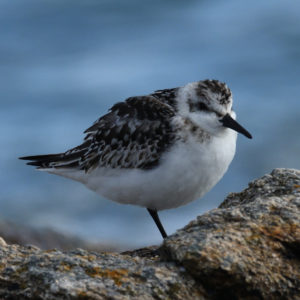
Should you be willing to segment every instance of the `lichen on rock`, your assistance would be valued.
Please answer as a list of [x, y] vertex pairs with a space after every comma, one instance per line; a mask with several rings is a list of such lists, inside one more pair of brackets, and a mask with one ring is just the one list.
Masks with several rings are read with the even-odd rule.
[[243, 299], [248, 297], [270, 299], [296, 299], [292, 297], [300, 296], [300, 172], [296, 170], [276, 169], [272, 173], [252, 182], [246, 190], [240, 193], [230, 194], [220, 207], [200, 216], [174, 235], [166, 240], [163, 247], [172, 259], [186, 268], [189, 274], [199, 281], [218, 298], [222, 295], [226, 295]]
[[219, 207], [204, 214], [165, 240], [162, 245], [125, 253], [103, 252], [96, 252], [79, 249], [66, 252], [55, 250], [43, 250], [33, 246], [8, 245], [0, 238], [0, 299], [299, 299], [300, 287], [300, 171], [287, 169], [276, 169], [272, 173], [250, 183], [248, 188], [240, 193], [231, 193]]

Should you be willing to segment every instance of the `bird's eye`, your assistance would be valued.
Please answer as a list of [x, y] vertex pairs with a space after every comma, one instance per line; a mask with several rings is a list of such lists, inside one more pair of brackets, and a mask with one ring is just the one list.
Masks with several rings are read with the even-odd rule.
[[207, 105], [202, 102], [198, 102], [197, 107], [198, 105], [198, 109], [204, 111], [208, 111], [209, 110], [207, 106]]

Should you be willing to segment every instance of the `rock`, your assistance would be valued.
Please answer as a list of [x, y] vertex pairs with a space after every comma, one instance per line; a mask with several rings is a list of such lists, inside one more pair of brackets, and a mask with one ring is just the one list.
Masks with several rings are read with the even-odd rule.
[[8, 245], [4, 242], [0, 242], [0, 299], [7, 299], [300, 299], [300, 170], [276, 169], [272, 173], [252, 182], [246, 190], [240, 193], [232, 194], [217, 208], [201, 216], [165, 240], [160, 247], [151, 247], [124, 253], [99, 253], [78, 249], [67, 252], [56, 250], [43, 251], [33, 246]]
[[147, 259], [112, 253], [97, 253], [78, 249], [67, 253], [56, 250], [44, 251], [34, 247], [25, 247], [14, 245], [0, 247], [1, 260], [0, 265], [1, 274], [0, 281], [0, 298], [27, 299], [201, 299], [201, 294], [194, 279], [182, 269], [177, 267], [174, 263], [164, 263], [154, 259]]
[[107, 243], [93, 243], [74, 236], [70, 236], [56, 231], [52, 229], [46, 228], [35, 228], [28, 226], [17, 224], [11, 221], [0, 220], [0, 234], [8, 244], [14, 244], [27, 245], [31, 244], [37, 246], [42, 249], [46, 250], [52, 248], [56, 248], [60, 250], [70, 250], [76, 248], [82, 248], [90, 250], [99, 251], [116, 251], [120, 248], [116, 245], [111, 245]]
[[300, 171], [295, 170], [277, 169], [270, 174], [249, 184], [249, 188], [240, 193], [229, 195], [219, 208], [211, 211], [199, 217], [165, 241], [163, 247], [168, 258], [184, 267], [193, 278], [204, 285], [206, 290], [213, 298], [220, 299], [225, 297], [243, 299], [300, 299]]

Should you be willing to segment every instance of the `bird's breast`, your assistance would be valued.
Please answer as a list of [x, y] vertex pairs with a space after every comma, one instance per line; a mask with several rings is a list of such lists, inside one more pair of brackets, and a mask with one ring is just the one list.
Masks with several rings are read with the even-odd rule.
[[174, 208], [188, 203], [201, 197], [207, 192], [219, 181], [226, 171], [234, 155], [236, 135], [230, 135], [225, 138], [212, 138], [204, 142], [199, 142], [197, 139], [189, 138], [185, 140], [179, 140], [167, 151], [162, 156], [157, 167], [151, 170], [129, 169], [99, 169], [91, 173], [91, 177], [87, 184], [89, 188], [97, 192], [107, 198], [122, 203], [133, 204], [153, 209], [160, 210]]
[[176, 195], [177, 201], [174, 200], [173, 205], [178, 204], [177, 206], [183, 205], [201, 197], [206, 193], [222, 178], [233, 158], [235, 153], [236, 138], [236, 134], [229, 132], [229, 134], [223, 137], [213, 137], [201, 143], [194, 139], [190, 139], [185, 142], [179, 142], [169, 154], [164, 163], [169, 177], [169, 181], [174, 183], [174, 187], [177, 191]]

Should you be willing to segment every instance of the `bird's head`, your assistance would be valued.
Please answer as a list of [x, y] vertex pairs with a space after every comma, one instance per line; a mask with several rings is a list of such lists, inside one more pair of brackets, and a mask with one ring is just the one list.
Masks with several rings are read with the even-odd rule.
[[205, 80], [187, 84], [187, 85], [181, 88], [178, 99], [178, 110], [180, 114], [184, 115], [190, 119], [201, 128], [213, 135], [222, 135], [226, 129], [229, 128], [242, 134], [249, 138], [252, 138], [251, 134], [238, 123], [235, 121], [236, 115], [232, 108], [232, 93], [225, 83], [215, 80]]

